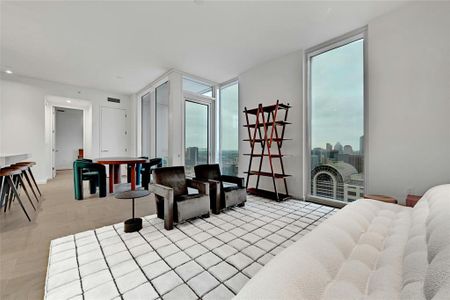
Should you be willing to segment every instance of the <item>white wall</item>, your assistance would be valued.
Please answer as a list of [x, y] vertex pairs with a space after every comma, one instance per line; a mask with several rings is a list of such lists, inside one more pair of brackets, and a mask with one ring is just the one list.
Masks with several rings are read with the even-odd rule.
[[[423, 194], [431, 186], [450, 182], [450, 162], [448, 158], [450, 153], [450, 40], [448, 30], [450, 26], [450, 2], [423, 2], [408, 4], [393, 12], [368, 23], [368, 80], [369, 86], [368, 143], [366, 167], [367, 192], [391, 195], [403, 202], [407, 193]], [[286, 142], [285, 152], [293, 155], [287, 161], [287, 172], [295, 176], [289, 179], [289, 188], [292, 195], [303, 198], [302, 180], [303, 174], [302, 156], [303, 144], [302, 50], [273, 60], [252, 69], [239, 76], [240, 88], [240, 111], [246, 106], [251, 109], [259, 103], [267, 104], [272, 103], [277, 99], [290, 102], [293, 106], [289, 119], [293, 124], [288, 127], [286, 135], [295, 141]], [[248, 158], [241, 155], [249, 150], [248, 142], [240, 141], [239, 173], [246, 171], [248, 164]], [[245, 121], [242, 112], [240, 118], [240, 128], [241, 139], [247, 138], [247, 132], [242, 126]]]
[[[33, 156], [30, 158], [38, 163], [35, 167], [35, 174], [38, 181], [43, 182], [49, 178], [50, 161], [45, 138], [45, 98], [50, 95], [70, 98], [83, 99], [92, 102], [92, 126], [93, 130], [92, 135], [92, 158], [99, 157], [99, 134], [100, 130], [99, 125], [100, 107], [103, 106], [130, 109], [130, 96], [92, 89], [79, 87], [36, 79], [3, 75], [1, 81], [1, 93], [2, 109], [1, 113], [2, 135], [2, 147], [1, 152], [14, 153], [29, 153]], [[121, 98], [121, 104], [107, 102], [107, 97]], [[130, 127], [129, 142], [132, 146], [131, 137], [136, 135], [132, 129], [130, 120], [128, 120], [128, 129]]]
[[422, 194], [430, 187], [442, 183], [450, 183], [450, 37], [449, 33], [450, 23], [450, 2], [427, 2], [425, 3], [413, 3], [369, 23], [369, 131], [368, 140], [369, 154], [367, 164], [369, 174], [368, 191], [372, 193], [379, 193], [392, 195], [403, 201], [409, 188], [411, 193]]
[[56, 144], [55, 163], [56, 170], [71, 169], [73, 161], [78, 157], [78, 149], [83, 148], [83, 111], [81, 110], [62, 108], [57, 108], [55, 115], [55, 140]]
[[[247, 107], [248, 109], [257, 107], [260, 102], [264, 105], [274, 104], [278, 98], [283, 103], [290, 103], [292, 107], [289, 112], [288, 121], [293, 124], [286, 127], [285, 137], [293, 139], [292, 141], [287, 141], [283, 144], [282, 152], [290, 155], [284, 158], [285, 172], [294, 175], [287, 179], [288, 183], [289, 194], [298, 197], [302, 197], [303, 193], [303, 176], [302, 172], [303, 168], [303, 138], [302, 134], [303, 130], [302, 76], [303, 51], [298, 51], [271, 61], [251, 69], [239, 76], [239, 90], [240, 112]], [[246, 123], [244, 114], [241, 112], [239, 118], [240, 137], [239, 148], [240, 153], [239, 166], [239, 175], [244, 176], [243, 172], [247, 171], [249, 160], [247, 156], [243, 156], [244, 153], [249, 153], [250, 149], [249, 142], [242, 141], [242, 139], [248, 139], [248, 134], [247, 129], [242, 126]], [[273, 190], [272, 179], [261, 177], [260, 183], [262, 188]], [[259, 158], [253, 160], [253, 170], [258, 167]], [[255, 181], [250, 181], [249, 187], [254, 186]], [[267, 164], [264, 170], [269, 170]], [[284, 187], [280, 191], [284, 193]], [[280, 184], [283, 180], [278, 180]], [[273, 165], [280, 165], [276, 163]]]

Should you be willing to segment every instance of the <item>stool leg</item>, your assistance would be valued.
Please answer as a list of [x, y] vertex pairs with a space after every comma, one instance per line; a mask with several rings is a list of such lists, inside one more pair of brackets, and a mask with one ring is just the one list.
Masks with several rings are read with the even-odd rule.
[[24, 191], [29, 200], [29, 201], [31, 204], [34, 210], [36, 211], [36, 207], [35, 207], [29, 194], [26, 188], [21, 175], [18, 175], [18, 179], [22, 188]]
[[7, 184], [6, 176], [4, 179], [4, 189], [3, 193], [4, 193], [3, 197], [4, 201], [4, 212], [6, 213], [8, 206], [8, 201], [10, 197], [11, 190], [8, 183]]
[[1, 183], [0, 190], [0, 207], [1, 207], [5, 206], [6, 208], [7, 201], [5, 201], [5, 198], [7, 198], [7, 185], [5, 180], [3, 176], [2, 176], [0, 180], [0, 185]]
[[37, 189], [40, 196], [42, 196], [42, 194], [37, 184], [33, 174], [31, 170], [31, 168], [28, 169], [28, 170], [33, 182], [34, 182], [35, 185]]
[[10, 188], [15, 195], [19, 203], [27, 218], [31, 223], [31, 220], [20, 198], [17, 190], [10, 176], [7, 176], [6, 178], [8, 183], [10, 186]]
[[31, 189], [32, 193], [33, 193], [35, 198], [36, 198], [37, 202], [39, 202], [39, 198], [36, 193], [32, 184], [28, 175], [26, 171], [23, 172], [23, 173], [27, 182]]

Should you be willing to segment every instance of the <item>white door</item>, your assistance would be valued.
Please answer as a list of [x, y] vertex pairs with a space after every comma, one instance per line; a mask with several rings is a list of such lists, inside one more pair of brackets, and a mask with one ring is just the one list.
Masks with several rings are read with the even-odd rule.
[[128, 156], [127, 141], [127, 128], [126, 124], [127, 116], [127, 111], [124, 109], [111, 108], [107, 107], [101, 107], [101, 122], [100, 145], [100, 157], [107, 157]]

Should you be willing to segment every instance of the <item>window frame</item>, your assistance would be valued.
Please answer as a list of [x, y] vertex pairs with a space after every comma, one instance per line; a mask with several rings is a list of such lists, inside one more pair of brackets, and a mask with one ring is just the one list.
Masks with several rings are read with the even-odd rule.
[[304, 55], [304, 67], [303, 71], [305, 80], [304, 85], [304, 97], [306, 101], [304, 101], [304, 118], [305, 122], [304, 131], [305, 140], [304, 147], [304, 160], [303, 189], [304, 199], [310, 201], [332, 206], [343, 207], [348, 203], [341, 201], [312, 195], [311, 186], [311, 123], [312, 119], [311, 110], [311, 62], [313, 57], [348, 44], [358, 40], [363, 39], [363, 81], [364, 85], [363, 90], [363, 111], [364, 153], [364, 169], [363, 173], [364, 179], [364, 191], [367, 191], [368, 181], [368, 169], [367, 165], [368, 157], [368, 141], [369, 139], [368, 130], [368, 60], [367, 51], [368, 47], [367, 26], [365, 26], [305, 50]]

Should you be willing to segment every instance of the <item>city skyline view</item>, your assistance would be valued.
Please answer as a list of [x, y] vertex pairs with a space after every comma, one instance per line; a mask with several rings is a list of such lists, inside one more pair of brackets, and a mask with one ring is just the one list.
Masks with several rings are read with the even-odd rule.
[[311, 143], [312, 148], [323, 147], [326, 143], [330, 143], [334, 146], [337, 141], [344, 145], [351, 145], [354, 150], [359, 150], [359, 139], [364, 133], [364, 123], [363, 119], [364, 103], [364, 77], [363, 40], [361, 39], [312, 57], [311, 64]]

